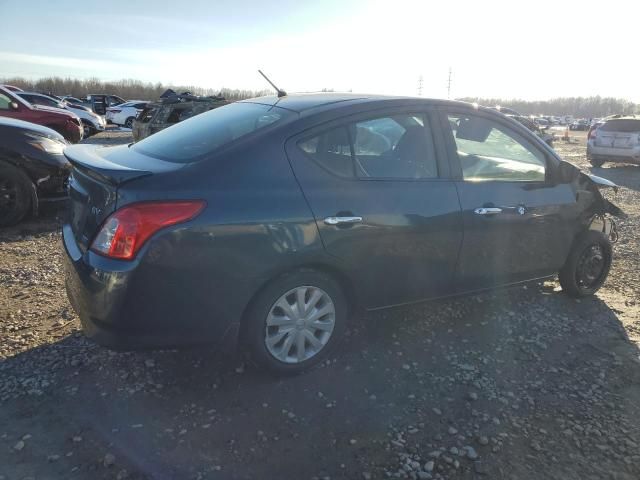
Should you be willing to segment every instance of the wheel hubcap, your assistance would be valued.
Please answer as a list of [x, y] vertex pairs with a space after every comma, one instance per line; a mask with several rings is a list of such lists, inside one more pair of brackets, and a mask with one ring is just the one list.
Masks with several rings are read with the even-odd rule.
[[327, 344], [332, 334], [335, 324], [335, 305], [327, 293], [319, 288], [311, 286], [300, 286], [287, 292], [278, 299], [271, 308], [266, 320], [265, 339], [265, 345], [270, 354], [280, 361], [286, 363], [299, 363], [309, 359], [319, 353]]
[[605, 269], [605, 255], [600, 245], [595, 244], [586, 248], [582, 254], [578, 262], [576, 272], [576, 279], [578, 284], [583, 287], [589, 288], [597, 284]]

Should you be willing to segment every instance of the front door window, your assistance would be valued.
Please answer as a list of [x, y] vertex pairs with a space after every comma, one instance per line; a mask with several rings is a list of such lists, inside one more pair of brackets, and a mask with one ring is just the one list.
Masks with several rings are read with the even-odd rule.
[[448, 119], [455, 141], [459, 160], [461, 165], [464, 181], [502, 181], [543, 182], [545, 178], [545, 158], [543, 153], [528, 142], [517, 133], [494, 121], [483, 117], [470, 115], [449, 115]]

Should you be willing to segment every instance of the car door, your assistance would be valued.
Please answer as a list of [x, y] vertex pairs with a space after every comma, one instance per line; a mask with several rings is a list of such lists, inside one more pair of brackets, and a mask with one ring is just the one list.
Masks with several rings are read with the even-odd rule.
[[326, 251], [340, 263], [342, 270], [352, 278], [360, 301], [367, 307], [372, 308], [404, 303], [447, 294], [451, 291], [456, 262], [462, 240], [460, 208], [455, 186], [449, 177], [449, 170], [442, 145], [434, 144], [433, 127], [438, 121], [423, 111], [400, 110], [374, 114], [365, 114], [324, 124], [288, 140], [286, 150], [294, 171], [315, 218]]
[[563, 264], [572, 243], [580, 210], [576, 202], [576, 195], [569, 184], [560, 183], [553, 180], [554, 165], [558, 162], [534, 136], [511, 120], [482, 110], [461, 108], [441, 108], [441, 122], [461, 203], [464, 228], [464, 239], [456, 274], [456, 283], [459, 290], [466, 291], [542, 277], [557, 272]]

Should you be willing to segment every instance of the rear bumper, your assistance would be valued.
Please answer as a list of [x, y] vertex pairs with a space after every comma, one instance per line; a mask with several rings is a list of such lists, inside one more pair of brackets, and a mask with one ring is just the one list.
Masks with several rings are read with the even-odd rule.
[[[218, 343], [237, 331], [238, 320], [215, 309], [194, 301], [177, 289], [167, 293], [166, 277], [160, 276], [153, 282], [154, 274], [149, 275], [139, 261], [127, 262], [109, 259], [88, 251], [83, 253], [79, 248], [69, 225], [63, 225], [63, 234], [65, 278], [67, 294], [71, 304], [80, 318], [85, 335], [97, 343], [115, 350], [129, 350], [172, 347], [208, 343]], [[209, 295], [210, 304], [220, 303], [218, 298]]]
[[640, 148], [625, 149], [621, 148], [600, 147], [589, 144], [587, 150], [587, 156], [589, 159], [602, 160], [613, 162], [636, 163], [640, 163]]

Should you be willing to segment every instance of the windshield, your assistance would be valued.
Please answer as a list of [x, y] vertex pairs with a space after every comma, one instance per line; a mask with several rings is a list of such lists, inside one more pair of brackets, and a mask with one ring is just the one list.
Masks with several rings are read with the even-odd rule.
[[135, 144], [132, 148], [140, 153], [167, 161], [179, 163], [188, 163], [196, 161], [224, 145], [296, 114], [294, 112], [274, 106], [242, 102], [228, 105], [198, 115], [159, 132]]

